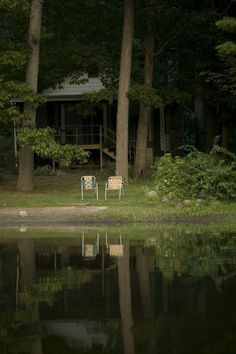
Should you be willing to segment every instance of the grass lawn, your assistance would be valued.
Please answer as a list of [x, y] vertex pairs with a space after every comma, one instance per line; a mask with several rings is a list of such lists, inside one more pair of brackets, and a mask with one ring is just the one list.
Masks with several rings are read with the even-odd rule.
[[153, 189], [152, 181], [144, 179], [136, 182], [130, 180], [128, 185], [124, 189], [124, 195], [119, 201], [118, 196], [118, 191], [108, 192], [108, 200], [104, 201], [104, 186], [106, 177], [97, 171], [88, 173], [96, 175], [99, 185], [99, 199], [97, 202], [94, 191], [86, 191], [84, 197], [84, 201], [81, 200], [80, 187], [80, 178], [83, 173], [77, 170], [61, 176], [35, 176], [35, 188], [33, 192], [29, 193], [17, 192], [16, 187], [17, 177], [12, 177], [7, 180], [0, 182], [0, 208], [4, 207], [37, 207], [74, 206], [107, 206], [108, 208], [103, 212], [98, 214], [94, 218], [104, 222], [109, 219], [119, 220], [121, 223], [126, 221], [139, 222], [165, 221], [171, 223], [176, 221], [183, 222], [187, 222], [192, 218], [191, 222], [203, 222], [207, 223], [224, 222], [229, 223], [236, 226], [236, 203], [232, 202], [204, 201], [199, 204], [192, 200], [187, 206], [182, 202], [163, 202], [157, 198], [151, 198], [147, 196], [147, 191]]

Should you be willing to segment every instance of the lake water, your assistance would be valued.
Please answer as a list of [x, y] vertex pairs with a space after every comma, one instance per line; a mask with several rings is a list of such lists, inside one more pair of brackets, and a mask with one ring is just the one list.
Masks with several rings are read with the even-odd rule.
[[0, 354], [74, 354], [78, 353], [101, 354], [140, 354], [236, 354], [236, 233], [226, 234], [203, 233], [147, 232], [145, 238], [126, 235], [118, 232], [93, 232], [70, 234], [55, 238], [49, 237], [45, 234], [34, 232], [33, 238], [27, 233], [22, 232], [16, 235], [4, 233], [0, 239]]

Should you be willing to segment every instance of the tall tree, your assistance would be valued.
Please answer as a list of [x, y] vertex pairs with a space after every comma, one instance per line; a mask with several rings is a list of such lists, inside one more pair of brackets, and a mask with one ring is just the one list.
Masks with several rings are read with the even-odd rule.
[[120, 72], [120, 76], [118, 96], [117, 119], [116, 154], [116, 175], [121, 175], [124, 179], [128, 180], [128, 131], [129, 109], [129, 100], [127, 95], [130, 85], [131, 68], [132, 54], [133, 32], [134, 22], [134, 9], [133, 0], [124, 0], [124, 18], [123, 27], [122, 46], [121, 53]]
[[[176, 3], [175, 13], [172, 14], [181, 25], [182, 29], [171, 44], [171, 48], [165, 48], [170, 50], [166, 52], [168, 60], [167, 67], [169, 72], [168, 73], [172, 86], [178, 87], [182, 90], [189, 94], [189, 100], [182, 103], [195, 113], [195, 128], [196, 144], [199, 149], [205, 151], [206, 147], [206, 137], [215, 134], [206, 130], [212, 128], [212, 124], [208, 124], [207, 120], [208, 107], [212, 103], [210, 88], [206, 82], [203, 73], [216, 65], [217, 60], [214, 47], [217, 42], [217, 38], [215, 28], [215, 23], [217, 16], [213, 1], [209, 0], [204, 1], [200, 0], [198, 2], [192, 1], [187, 1], [178, 0]], [[174, 70], [174, 75], [171, 75], [172, 67]]]
[[[147, 150], [148, 130], [151, 112], [151, 105], [146, 105], [141, 101], [140, 105], [137, 134], [136, 151], [135, 161], [134, 168], [134, 177], [140, 177], [146, 168], [146, 154]], [[154, 32], [155, 24], [155, 14], [154, 9], [156, 4], [156, 0], [149, 0], [148, 3], [147, 26], [147, 35], [145, 43], [145, 52], [144, 75], [144, 86], [148, 88], [152, 87], [153, 75], [154, 60], [155, 44], [155, 30]]]
[[230, 134], [230, 130], [232, 130], [232, 121], [235, 116], [235, 111], [236, 107], [235, 103], [236, 87], [236, 42], [233, 40], [236, 33], [236, 17], [224, 17], [223, 19], [217, 22], [217, 26], [228, 34], [228, 37], [225, 42], [217, 46], [217, 50], [221, 58], [223, 64], [223, 68], [218, 76], [218, 83], [220, 83], [220, 89], [223, 95], [226, 91], [226, 99], [224, 100], [224, 104], [221, 109], [222, 113], [221, 121], [222, 123], [221, 131], [222, 141], [221, 139], [222, 146], [228, 149], [229, 147]]
[[[32, 0], [31, 5], [29, 26], [28, 39], [28, 44], [31, 51], [29, 57], [28, 63], [26, 69], [26, 83], [31, 87], [34, 92], [37, 92], [38, 84], [38, 74], [39, 60], [40, 40], [41, 26], [42, 12], [43, 0]], [[34, 174], [34, 158], [32, 150], [29, 145], [24, 145], [26, 146], [21, 146], [19, 160], [19, 174], [17, 188], [21, 191], [31, 191], [34, 186], [34, 182], [33, 178]], [[24, 103], [24, 114], [28, 114], [28, 119], [22, 122], [23, 127], [31, 128], [35, 128], [36, 122], [36, 109], [34, 105], [30, 103]]]

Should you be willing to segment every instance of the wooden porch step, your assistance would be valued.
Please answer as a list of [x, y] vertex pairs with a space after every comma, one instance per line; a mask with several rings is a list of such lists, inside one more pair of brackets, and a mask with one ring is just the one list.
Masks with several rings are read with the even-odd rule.
[[103, 154], [104, 153], [108, 156], [112, 158], [114, 160], [116, 160], [115, 152], [113, 151], [109, 151], [109, 149], [107, 148], [103, 148], [102, 152], [103, 150]]

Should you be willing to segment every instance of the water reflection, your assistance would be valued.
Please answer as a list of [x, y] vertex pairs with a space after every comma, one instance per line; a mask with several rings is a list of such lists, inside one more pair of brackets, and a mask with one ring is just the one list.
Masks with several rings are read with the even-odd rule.
[[90, 235], [83, 233], [72, 239], [40, 239], [20, 238], [16, 240], [0, 242], [0, 354], [16, 354], [21, 353], [44, 354], [59, 353], [66, 354], [73, 353], [178, 354], [197, 353], [226, 354], [236, 353], [236, 235], [228, 235], [180, 235], [165, 233], [148, 237], [144, 240], [135, 241], [121, 234], [94, 233]]

